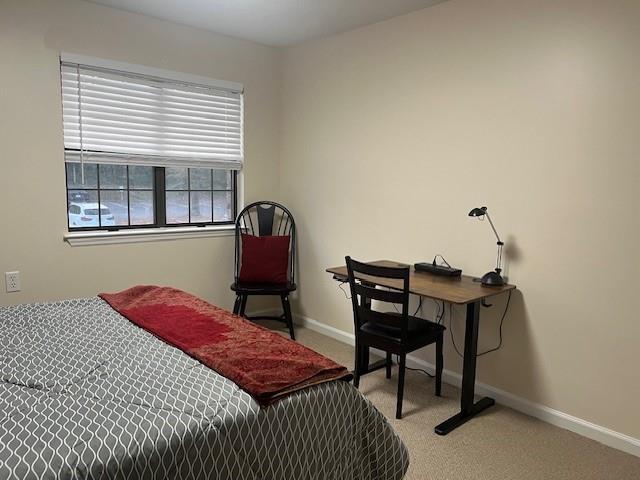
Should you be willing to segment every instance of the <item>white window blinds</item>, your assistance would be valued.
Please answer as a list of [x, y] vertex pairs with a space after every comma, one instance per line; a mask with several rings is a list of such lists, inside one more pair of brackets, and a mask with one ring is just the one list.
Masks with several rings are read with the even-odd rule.
[[240, 170], [243, 162], [243, 96], [241, 91], [136, 73], [64, 61], [61, 65], [65, 162], [81, 162], [216, 168]]

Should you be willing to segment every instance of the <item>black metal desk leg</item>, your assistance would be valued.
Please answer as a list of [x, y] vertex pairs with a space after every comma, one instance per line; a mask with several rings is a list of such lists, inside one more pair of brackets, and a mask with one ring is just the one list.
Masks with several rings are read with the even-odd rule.
[[477, 346], [479, 323], [479, 317], [481, 304], [478, 300], [478, 302], [467, 304], [465, 335], [465, 339], [461, 401], [461, 407], [460, 412], [435, 427], [435, 432], [440, 435], [445, 435], [466, 422], [478, 413], [495, 404], [493, 398], [485, 397], [474, 404], [474, 395], [476, 371], [477, 350]]

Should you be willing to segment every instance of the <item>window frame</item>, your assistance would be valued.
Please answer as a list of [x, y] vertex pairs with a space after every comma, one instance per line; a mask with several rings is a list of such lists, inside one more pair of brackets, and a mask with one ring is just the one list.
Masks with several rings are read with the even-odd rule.
[[[69, 198], [69, 191], [80, 190], [87, 190], [96, 191], [98, 195], [98, 204], [101, 204], [100, 191], [119, 191], [115, 189], [101, 189], [99, 179], [100, 163], [96, 163], [97, 167], [97, 183], [96, 188], [87, 189], [77, 188], [69, 188], [68, 177], [68, 170], [65, 162], [65, 178], [67, 230], [69, 234], [88, 232], [116, 232], [124, 230], [151, 230], [193, 227], [198, 228], [207, 227], [234, 226], [238, 211], [238, 196], [239, 192], [238, 183], [239, 171], [231, 169], [207, 169], [211, 170], [223, 170], [229, 172], [231, 176], [231, 188], [227, 190], [215, 190], [212, 183], [212, 190], [201, 190], [211, 192], [213, 201], [213, 194], [218, 191], [230, 192], [232, 197], [232, 205], [231, 218], [227, 221], [214, 221], [213, 203], [212, 207], [212, 222], [166, 223], [166, 185], [165, 167], [153, 166], [153, 185], [152, 190], [154, 219], [154, 223], [135, 225], [127, 225], [72, 227], [69, 222], [69, 210], [72, 203]], [[147, 189], [130, 189], [129, 166], [127, 165], [127, 186], [126, 190], [128, 199], [128, 216], [130, 224], [130, 191], [151, 191]], [[189, 193], [188, 207], [190, 216], [191, 207], [190, 196], [191, 189], [183, 190]], [[98, 215], [100, 224], [102, 215]]]

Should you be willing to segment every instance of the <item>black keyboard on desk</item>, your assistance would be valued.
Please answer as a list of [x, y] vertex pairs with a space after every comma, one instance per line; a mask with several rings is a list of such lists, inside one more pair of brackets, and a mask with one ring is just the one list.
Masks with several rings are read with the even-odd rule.
[[443, 265], [439, 265], [432, 263], [422, 262], [420, 263], [415, 263], [414, 267], [417, 272], [427, 272], [436, 275], [451, 277], [456, 277], [461, 276], [463, 270]]

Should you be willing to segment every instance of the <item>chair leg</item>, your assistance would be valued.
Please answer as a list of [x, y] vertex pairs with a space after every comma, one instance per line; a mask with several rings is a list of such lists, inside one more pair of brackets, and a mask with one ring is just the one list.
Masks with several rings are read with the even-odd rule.
[[355, 349], [355, 354], [354, 367], [353, 376], [354, 374], [353, 383], [355, 388], [359, 388], [360, 370], [361, 366], [360, 365], [360, 346], [356, 336]]
[[236, 298], [234, 303], [233, 312], [235, 315], [239, 314], [241, 303], [241, 297], [240, 295], [236, 295]]
[[404, 386], [405, 370], [405, 365], [406, 355], [407, 354], [403, 353], [399, 355], [398, 385], [397, 400], [396, 419], [402, 419], [402, 407]]
[[441, 396], [442, 373], [443, 371], [443, 335], [441, 332], [437, 339], [436, 344], [436, 373], [435, 392], [436, 396]]
[[391, 378], [392, 364], [392, 356], [390, 352], [386, 352], [386, 378], [389, 379]]
[[240, 316], [245, 317], [245, 313], [247, 301], [248, 299], [248, 295], [244, 294], [246, 295], [242, 295], [242, 296], [239, 313]]
[[288, 327], [291, 339], [295, 341], [295, 337], [293, 321], [291, 311], [288, 295], [283, 295], [281, 297], [285, 318], [286, 323]]

